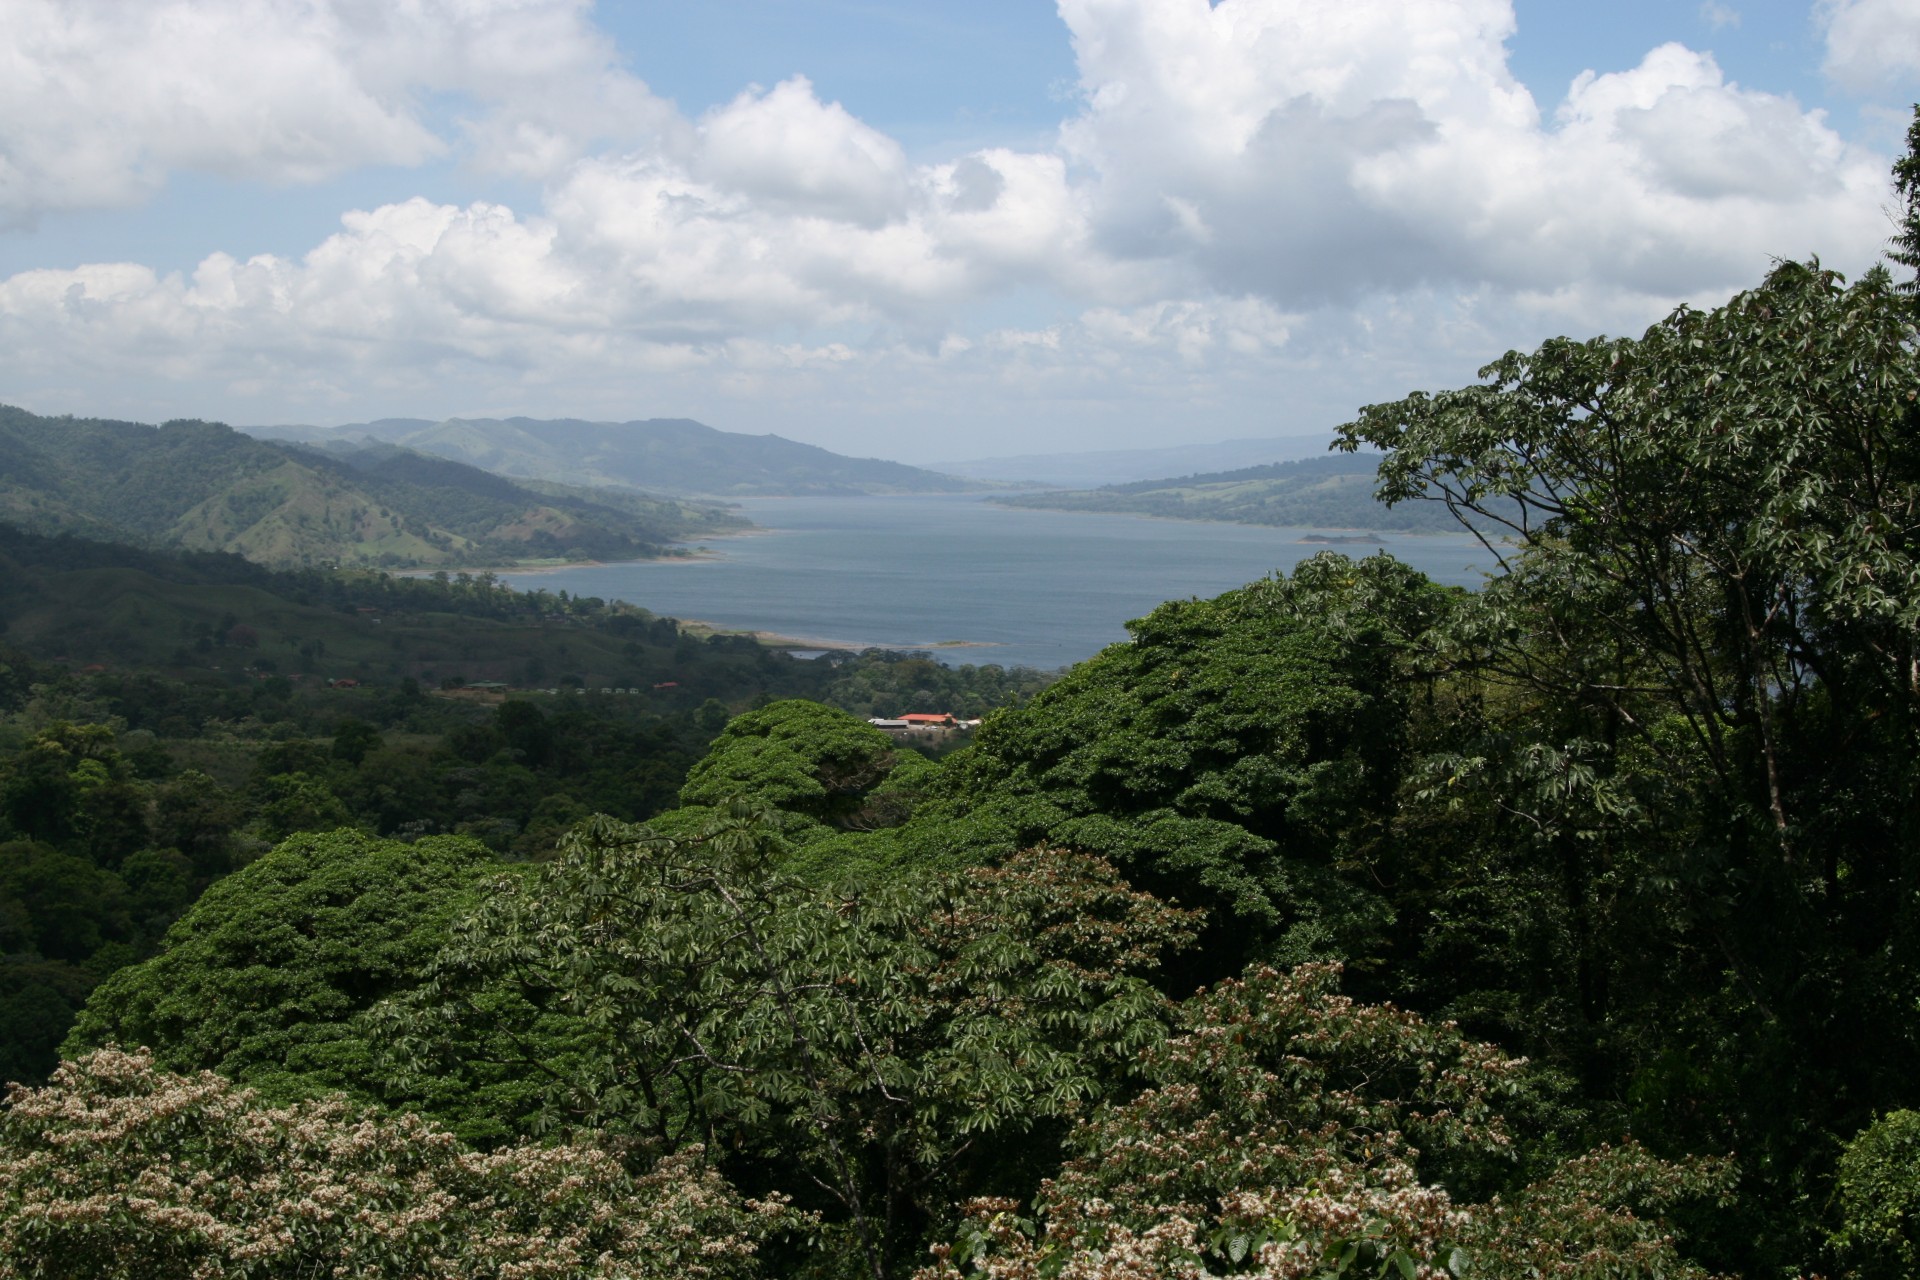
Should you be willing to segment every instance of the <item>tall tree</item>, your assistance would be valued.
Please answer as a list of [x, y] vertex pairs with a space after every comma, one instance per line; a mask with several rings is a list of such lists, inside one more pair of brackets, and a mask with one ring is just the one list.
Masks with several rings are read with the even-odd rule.
[[[1910, 904], [1920, 867], [1920, 367], [1912, 307], [1883, 270], [1850, 284], [1816, 264], [1783, 263], [1758, 287], [1709, 312], [1682, 308], [1637, 339], [1556, 340], [1487, 365], [1477, 386], [1370, 407], [1342, 432], [1344, 445], [1382, 447], [1381, 496], [1446, 502], [1500, 554], [1507, 571], [1455, 617], [1456, 656], [1489, 684], [1487, 735], [1434, 760], [1428, 798], [1447, 808], [1478, 788], [1489, 816], [1485, 847], [1518, 847], [1556, 890], [1520, 900], [1513, 913], [1548, 911], [1564, 933], [1585, 932], [1584, 989], [1564, 1002], [1590, 1016], [1597, 1055], [1585, 1065], [1592, 1093], [1634, 1099], [1642, 1123], [1676, 1143], [1741, 1151], [1755, 1180], [1781, 1200], [1817, 1194], [1804, 1179], [1825, 1159], [1825, 1133], [1858, 1129], [1875, 1108], [1911, 1102], [1906, 1063], [1920, 1046], [1910, 1021], [1883, 1016], [1920, 998], [1920, 916]], [[1525, 985], [1522, 955], [1500, 962]], [[1607, 898], [1638, 905], [1607, 915]]]
[[1900, 286], [1909, 295], [1920, 294], [1920, 103], [1914, 106], [1914, 118], [1907, 135], [1907, 151], [1893, 166], [1894, 187], [1902, 205], [1898, 212], [1898, 227], [1887, 256], [1914, 274]]

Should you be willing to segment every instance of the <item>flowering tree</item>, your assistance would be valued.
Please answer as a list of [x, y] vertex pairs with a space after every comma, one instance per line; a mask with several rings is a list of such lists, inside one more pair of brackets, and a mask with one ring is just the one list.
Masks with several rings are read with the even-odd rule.
[[972, 1273], [1000, 1280], [1189, 1280], [1226, 1273], [1270, 1280], [1394, 1274], [1409, 1280], [1454, 1276], [1573, 1277], [1596, 1275], [1706, 1276], [1681, 1256], [1666, 1225], [1636, 1212], [1723, 1190], [1724, 1172], [1714, 1164], [1665, 1165], [1634, 1147], [1603, 1150], [1567, 1164], [1508, 1203], [1458, 1204], [1444, 1184], [1474, 1182], [1477, 1165], [1504, 1160], [1510, 1142], [1499, 1104], [1519, 1091], [1523, 1062], [1392, 1006], [1358, 1004], [1336, 993], [1337, 966], [1302, 966], [1288, 973], [1260, 968], [1183, 1006], [1183, 1032], [1147, 1052], [1146, 1071], [1154, 1087], [1088, 1118], [1068, 1142], [1075, 1155], [1043, 1189], [1029, 1219], [1011, 1199], [977, 1199], [953, 1242], [939, 1246], [918, 1280], [960, 1280]]
[[276, 1109], [210, 1072], [187, 1077], [156, 1070], [150, 1056], [109, 1047], [62, 1065], [47, 1088], [14, 1087], [0, 1116], [0, 1280], [84, 1276], [113, 1280], [231, 1277], [493, 1277], [503, 1280], [725, 1278], [751, 1275], [759, 1240], [796, 1218], [781, 1200], [743, 1201], [693, 1148], [660, 1160], [644, 1176], [632, 1177], [608, 1154], [585, 1146], [511, 1147], [477, 1154], [423, 1119], [361, 1111], [338, 1097]]

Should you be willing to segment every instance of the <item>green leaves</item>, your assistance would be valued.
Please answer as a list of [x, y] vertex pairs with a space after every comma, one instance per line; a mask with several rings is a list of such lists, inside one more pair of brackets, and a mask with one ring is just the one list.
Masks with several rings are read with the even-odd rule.
[[683, 805], [714, 806], [744, 795], [765, 807], [782, 809], [827, 824], [851, 824], [863, 808], [867, 794], [885, 779], [898, 760], [890, 737], [842, 711], [800, 700], [785, 700], [731, 719], [705, 757], [693, 767], [680, 794]]
[[1908, 131], [1906, 152], [1896, 162], [1893, 168], [1894, 186], [1903, 204], [1898, 231], [1888, 255], [1891, 260], [1914, 273], [1913, 277], [1900, 283], [1901, 292], [1911, 297], [1920, 291], [1920, 107], [1916, 107], [1915, 118]]
[[1912, 1275], [1920, 1262], [1920, 1113], [1901, 1109], [1880, 1117], [1847, 1143], [1840, 1157], [1834, 1185], [1834, 1199], [1838, 1222], [1830, 1237], [1833, 1248], [1850, 1266], [1849, 1273], [1876, 1280]]
[[1030, 1218], [1011, 1200], [982, 1199], [969, 1204], [952, 1247], [940, 1246], [918, 1280], [956, 1280], [981, 1273], [1002, 1280], [1040, 1280], [1066, 1271], [1095, 1277], [1152, 1276], [1398, 1280], [1409, 1277], [1663, 1276], [1707, 1280], [1707, 1273], [1678, 1254], [1668, 1213], [1688, 1201], [1723, 1201], [1731, 1182], [1725, 1162], [1661, 1162], [1637, 1147], [1603, 1148], [1563, 1163], [1514, 1194], [1477, 1204], [1449, 1193], [1464, 1155], [1517, 1162], [1503, 1109], [1526, 1065], [1439, 1023], [1388, 1006], [1361, 1004], [1337, 994], [1337, 971], [1305, 966], [1288, 974], [1257, 970], [1183, 1004], [1175, 1036], [1145, 1054], [1143, 1091], [1089, 1113], [1068, 1139], [1073, 1158], [1036, 1195]]
[[114, 1041], [151, 1047], [162, 1064], [181, 1070], [217, 1069], [283, 1100], [335, 1089], [372, 1093], [367, 1047], [349, 1025], [353, 1014], [415, 980], [494, 861], [482, 845], [463, 839], [438, 836], [409, 845], [341, 831], [296, 837], [210, 888], [170, 932], [161, 955], [116, 973], [95, 991], [68, 1040], [68, 1054]]
[[893, 836], [899, 846], [934, 857], [956, 848], [985, 860], [1045, 839], [1109, 859], [1145, 888], [1211, 913], [1225, 933], [1199, 980], [1235, 971], [1250, 955], [1290, 961], [1364, 956], [1376, 948], [1390, 917], [1379, 897], [1337, 872], [1366, 857], [1390, 809], [1404, 760], [1407, 685], [1401, 679], [1419, 660], [1421, 637], [1449, 607], [1451, 595], [1385, 556], [1360, 562], [1325, 553], [1301, 564], [1290, 578], [1273, 578], [1210, 600], [1171, 602], [1131, 624], [1135, 640], [1079, 665], [1029, 704], [990, 719], [973, 749], [947, 761], [910, 821]]
[[1816, 263], [1781, 263], [1756, 287], [1711, 310], [1679, 309], [1635, 339], [1555, 340], [1488, 364], [1478, 385], [1368, 407], [1342, 434], [1386, 449], [1380, 492], [1391, 501], [1438, 498], [1495, 541], [1510, 570], [1454, 612], [1439, 637], [1472, 700], [1423, 766], [1402, 822], [1458, 842], [1435, 865], [1475, 866], [1473, 877], [1438, 878], [1420, 976], [1454, 1009], [1557, 1059], [1597, 1098], [1623, 1098], [1634, 1129], [1674, 1149], [1740, 1150], [1757, 1188], [1753, 1237], [1772, 1239], [1765, 1265], [1813, 1246], [1799, 1205], [1829, 1156], [1824, 1130], [1854, 1131], [1873, 1108], [1908, 1104], [1898, 1085], [1917, 1038], [1881, 1012], [1920, 999], [1920, 930], [1907, 893], [1920, 866], [1920, 506], [1920, 339], [1911, 298], [1881, 269], [1850, 283]]
[[525, 884], [503, 883], [455, 932], [418, 989], [375, 1011], [368, 1027], [406, 1079], [515, 1065], [552, 1124], [590, 1127], [660, 1152], [698, 1137], [816, 1185], [871, 1258], [886, 1259], [907, 1245], [901, 1213], [931, 1213], [971, 1181], [1017, 1184], [1045, 1167], [1048, 1148], [1030, 1140], [1114, 1092], [1140, 1051], [1163, 1035], [1168, 1005], [1139, 975], [1192, 937], [1194, 919], [1129, 889], [1109, 865], [1043, 848], [963, 875], [916, 877], [841, 895], [783, 875], [784, 844], [763, 812], [736, 804], [679, 838], [595, 818], [567, 837], [560, 857]]

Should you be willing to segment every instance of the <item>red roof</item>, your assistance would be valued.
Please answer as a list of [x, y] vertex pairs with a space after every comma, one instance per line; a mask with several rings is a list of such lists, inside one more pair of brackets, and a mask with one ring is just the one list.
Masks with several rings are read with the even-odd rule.
[[952, 721], [952, 715], [947, 713], [932, 714], [928, 713], [909, 713], [899, 718], [909, 723], [946, 723]]

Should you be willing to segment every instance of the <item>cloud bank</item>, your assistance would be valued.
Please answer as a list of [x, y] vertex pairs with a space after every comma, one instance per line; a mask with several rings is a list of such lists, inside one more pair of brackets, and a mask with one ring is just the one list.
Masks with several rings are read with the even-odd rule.
[[1826, 50], [1823, 71], [1840, 83], [1857, 93], [1909, 89], [1920, 83], [1920, 0], [1824, 0], [1815, 11], [1825, 30]]
[[[1059, 0], [1079, 66], [1078, 98], [1047, 149], [995, 148], [921, 161], [799, 75], [689, 118], [628, 72], [580, 0], [244, 0], [128, 6], [110, 0], [15, 0], [0, 38], [0, 217], [22, 226], [72, 210], [137, 204], [181, 171], [298, 185], [370, 165], [456, 164], [539, 184], [532, 206], [416, 200], [342, 214], [340, 230], [300, 257], [211, 255], [187, 276], [121, 263], [52, 266], [0, 280], [0, 325], [17, 387], [123, 401], [145, 398], [249, 420], [488, 408], [633, 416], [686, 411], [879, 451], [953, 457], [952, 431], [973, 430], [981, 452], [1026, 443], [1047, 422], [1131, 444], [1182, 429], [1213, 437], [1326, 426], [1363, 398], [1436, 378], [1458, 380], [1499, 350], [1550, 334], [1638, 328], [1680, 300], [1710, 301], [1757, 279], [1772, 257], [1816, 254], [1851, 271], [1871, 263], [1886, 240], [1887, 157], [1861, 149], [1791, 99], [1731, 83], [1707, 53], [1663, 44], [1631, 68], [1582, 74], [1550, 119], [1508, 68], [1512, 5], [1492, 0]], [[1914, 0], [1823, 5], [1830, 76], [1877, 86], [1913, 70]]]

